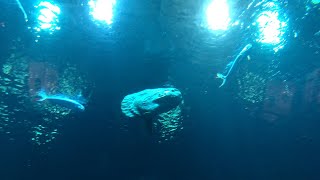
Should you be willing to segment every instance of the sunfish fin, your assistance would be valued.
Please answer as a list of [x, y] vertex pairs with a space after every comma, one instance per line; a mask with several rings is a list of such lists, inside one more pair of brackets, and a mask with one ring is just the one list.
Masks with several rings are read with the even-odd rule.
[[217, 78], [218, 78], [223, 80], [220, 86], [219, 87], [219, 88], [223, 86], [225, 84], [226, 80], [226, 76], [220, 73], [217, 73], [216, 79]]
[[38, 92], [37, 96], [40, 97], [36, 100], [39, 101], [43, 101], [47, 99], [47, 95], [44, 89], [42, 89]]

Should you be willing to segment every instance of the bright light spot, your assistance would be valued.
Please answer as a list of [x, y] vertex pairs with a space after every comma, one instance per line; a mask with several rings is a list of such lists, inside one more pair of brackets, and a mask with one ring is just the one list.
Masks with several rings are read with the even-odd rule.
[[274, 45], [274, 51], [278, 51], [279, 49], [283, 48], [284, 44], [284, 38], [283, 36], [287, 27], [287, 23], [279, 19], [284, 19], [284, 17], [279, 17], [280, 15], [279, 16], [278, 6], [271, 2], [272, 3], [268, 3], [264, 6], [271, 10], [264, 11], [258, 15], [256, 22], [258, 26], [259, 30], [259, 35], [257, 41], [263, 43]]
[[261, 14], [257, 21], [259, 25], [260, 31], [262, 33], [262, 37], [260, 40], [261, 42], [266, 43], [278, 44], [280, 42], [281, 28], [282, 24], [278, 19], [278, 12], [272, 12], [268, 11]]
[[91, 9], [91, 10], [90, 14], [92, 15], [94, 19], [104, 22], [109, 25], [112, 24], [113, 14], [113, 8], [116, 2], [116, 0], [90, 0], [88, 3]]
[[312, 0], [313, 5], [314, 4], [316, 4], [320, 3], [320, 0]]
[[227, 3], [226, 0], [213, 0], [215, 1], [211, 2], [207, 8], [206, 13], [208, 25], [210, 29], [215, 30], [227, 30], [229, 25], [230, 20], [229, 13], [229, 8]]
[[38, 24], [34, 29], [39, 32], [42, 30], [47, 30], [51, 33], [56, 30], [60, 30], [58, 17], [60, 13], [60, 9], [58, 6], [54, 5], [49, 2], [43, 2], [43, 1], [39, 3], [40, 4], [34, 7], [40, 10], [37, 18], [38, 22]]

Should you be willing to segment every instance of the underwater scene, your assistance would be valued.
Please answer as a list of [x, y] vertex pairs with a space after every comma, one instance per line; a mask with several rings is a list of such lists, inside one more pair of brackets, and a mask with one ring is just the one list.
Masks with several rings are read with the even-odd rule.
[[0, 180], [199, 180], [320, 180], [320, 0], [47, 0], [0, 0]]

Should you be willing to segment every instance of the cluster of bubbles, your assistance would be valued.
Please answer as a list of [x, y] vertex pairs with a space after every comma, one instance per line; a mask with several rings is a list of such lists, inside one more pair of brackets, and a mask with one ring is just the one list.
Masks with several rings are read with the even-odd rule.
[[32, 142], [38, 145], [41, 145], [46, 144], [54, 140], [58, 134], [58, 130], [57, 128], [53, 128], [53, 129], [49, 126], [48, 125], [52, 123], [50, 119], [43, 119], [45, 123], [46, 122], [50, 122], [45, 125], [42, 125], [40, 124], [32, 127], [31, 134], [32, 132], [32, 139], [31, 137]]
[[[63, 120], [65, 120], [71, 116], [73, 111], [65, 107], [55, 104], [48, 102], [45, 101], [41, 102], [33, 103], [33, 108], [38, 114], [41, 118], [41, 123], [33, 127], [32, 133], [34, 134], [34, 138], [32, 140], [37, 144], [42, 144], [47, 143], [55, 139], [59, 132], [58, 133], [59, 126], [63, 125]], [[75, 67], [69, 64], [64, 67], [68, 67], [61, 70], [61, 72], [56, 72], [45, 75], [48, 76], [47, 82], [48, 94], [61, 94], [65, 95], [69, 97], [75, 97], [80, 96], [81, 93], [87, 90], [88, 86], [87, 87], [88, 82], [86, 81], [84, 76], [81, 76]], [[49, 65], [45, 68], [51, 69]], [[55, 66], [51, 68], [56, 69]], [[48, 73], [48, 69], [46, 72]]]
[[[62, 66], [68, 67], [60, 71], [56, 71], [57, 67], [49, 64], [40, 62], [41, 63], [35, 63], [34, 66], [40, 66], [40, 70], [38, 69], [35, 71], [40, 71], [30, 75], [34, 76], [29, 78], [31, 79], [38, 80], [37, 75], [41, 74], [45, 74], [41, 81], [45, 81], [44, 85], [41, 85], [41, 88], [45, 88], [46, 93], [50, 95], [61, 94], [76, 99], [82, 97], [82, 92], [87, 91], [88, 86], [83, 85], [89, 83], [85, 81], [85, 77], [80, 75], [75, 66], [68, 64]], [[54, 114], [56, 119], [69, 115], [71, 113], [71, 109], [44, 101], [45, 102], [35, 103], [33, 104], [33, 108], [43, 113], [51, 115]], [[40, 89], [36, 87], [36, 89], [31, 89], [31, 93], [35, 98]]]
[[159, 143], [169, 142], [173, 142], [178, 136], [181, 132], [183, 130], [182, 121], [183, 123], [182, 109], [183, 103], [181, 103], [181, 104], [174, 108], [166, 112], [159, 114], [153, 124], [154, 124], [154, 128], [158, 134], [156, 137], [157, 137], [158, 144]]
[[11, 134], [11, 131], [7, 128], [11, 128], [14, 123], [15, 123], [14, 119], [10, 118], [12, 115], [12, 114], [9, 109], [8, 107], [10, 107], [4, 103], [3, 100], [0, 103], [0, 114], [1, 118], [0, 125], [0, 132], [2, 133]]
[[10, 135], [10, 139], [13, 140], [15, 136], [11, 134], [16, 130], [20, 129], [20, 127], [24, 125], [29, 126], [30, 123], [24, 118], [23, 113], [25, 113], [25, 109], [21, 106], [28, 95], [25, 81], [27, 79], [27, 75], [23, 72], [27, 71], [26, 59], [20, 55], [16, 54], [12, 54], [3, 65], [1, 69], [0, 80], [0, 95], [1, 99], [0, 104], [0, 132]]
[[237, 80], [238, 82], [239, 89], [238, 93], [238, 97], [239, 97], [247, 102], [251, 103], [253, 104], [262, 102], [264, 98], [265, 88], [266, 83], [266, 79], [262, 77], [258, 74], [256, 74], [252, 72], [246, 72], [245, 75]]
[[20, 137], [16, 135], [27, 133], [28, 138], [33, 144], [40, 145], [46, 144], [54, 140], [59, 133], [59, 127], [63, 124], [64, 120], [69, 119], [73, 116], [73, 111], [64, 107], [44, 101], [37, 101], [37, 93], [41, 88], [45, 88], [48, 94], [62, 94], [71, 97], [75, 97], [87, 89], [89, 84], [77, 69], [73, 66], [69, 64], [65, 64], [51, 65], [46, 62], [37, 62], [23, 54], [13, 53], [3, 64], [0, 76], [0, 94], [1, 98], [0, 105], [0, 133], [4, 133], [9, 135], [9, 139], [14, 140]]

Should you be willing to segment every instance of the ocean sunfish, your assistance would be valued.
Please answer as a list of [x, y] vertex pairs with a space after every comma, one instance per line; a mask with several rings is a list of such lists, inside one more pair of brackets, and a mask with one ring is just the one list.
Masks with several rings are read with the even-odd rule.
[[128, 117], [133, 118], [139, 118], [143, 120], [146, 126], [147, 131], [151, 136], [153, 129], [152, 131], [153, 125], [153, 121], [158, 115], [169, 111], [175, 108], [182, 103], [182, 94], [178, 89], [174, 88], [157, 88], [155, 89], [146, 89], [142, 91], [125, 96], [121, 103], [121, 109], [124, 114]]

